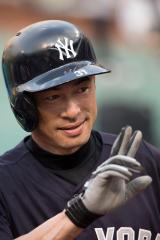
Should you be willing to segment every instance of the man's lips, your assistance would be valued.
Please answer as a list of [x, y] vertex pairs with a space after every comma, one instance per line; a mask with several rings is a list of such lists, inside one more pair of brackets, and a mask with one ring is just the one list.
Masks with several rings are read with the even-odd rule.
[[60, 130], [64, 132], [65, 135], [72, 136], [76, 136], [81, 134], [82, 133], [85, 121], [84, 119], [84, 121], [72, 124], [67, 125], [64, 127], [60, 128]]
[[58, 129], [63, 130], [71, 130], [77, 128], [85, 122], [85, 120], [77, 123], [71, 124], [69, 124], [64, 126]]

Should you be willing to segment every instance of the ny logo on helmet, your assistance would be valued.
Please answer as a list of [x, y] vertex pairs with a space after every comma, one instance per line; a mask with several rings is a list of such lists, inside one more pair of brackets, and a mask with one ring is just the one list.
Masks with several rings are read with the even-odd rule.
[[64, 37], [64, 42], [63, 44], [60, 38], [58, 39], [56, 44], [55, 45], [56, 49], [57, 48], [59, 52], [59, 59], [64, 60], [64, 56], [66, 56], [66, 58], [68, 58], [75, 57], [77, 54], [74, 49], [73, 46], [73, 40], [69, 40], [68, 38]]

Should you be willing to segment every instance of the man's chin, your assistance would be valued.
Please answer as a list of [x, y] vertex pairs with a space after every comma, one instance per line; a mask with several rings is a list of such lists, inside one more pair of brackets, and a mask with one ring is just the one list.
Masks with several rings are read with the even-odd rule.
[[64, 140], [66, 141], [61, 141], [61, 145], [63, 149], [64, 147], [64, 150], [72, 153], [75, 152], [85, 144], [87, 143], [89, 139], [89, 135], [85, 135], [87, 136], [82, 136], [66, 137], [68, 138]]

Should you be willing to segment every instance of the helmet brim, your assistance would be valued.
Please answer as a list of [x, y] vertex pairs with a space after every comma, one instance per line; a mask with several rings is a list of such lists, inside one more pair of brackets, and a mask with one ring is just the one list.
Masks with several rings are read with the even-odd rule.
[[73, 62], [66, 64], [63, 66], [49, 71], [38, 76], [27, 82], [16, 87], [16, 91], [20, 93], [25, 91], [30, 92], [36, 92], [46, 90], [50, 88], [55, 87], [62, 84], [81, 78], [88, 76], [98, 75], [101, 74], [108, 73], [111, 71], [110, 70], [103, 67], [92, 62], [88, 61], [80, 61], [78, 62]]

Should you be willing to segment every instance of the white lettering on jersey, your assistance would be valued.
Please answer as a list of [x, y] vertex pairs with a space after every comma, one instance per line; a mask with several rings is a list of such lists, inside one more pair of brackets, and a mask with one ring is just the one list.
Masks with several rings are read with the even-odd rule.
[[117, 232], [117, 240], [126, 240], [124, 239], [129, 240], [134, 240], [135, 238], [135, 234], [134, 230], [130, 227], [121, 227]]
[[114, 227], [110, 227], [112, 228], [107, 228], [107, 232], [105, 237], [104, 232], [102, 228], [95, 228], [96, 235], [98, 240], [112, 240], [113, 238], [114, 231]]
[[151, 239], [151, 235], [152, 235], [150, 231], [149, 230], [141, 229], [139, 231], [138, 240], [150, 240]]
[[160, 233], [158, 233], [155, 240], [160, 240]]
[[59, 59], [64, 60], [64, 57], [62, 56], [66, 56], [66, 58], [71, 58], [73, 56], [74, 58], [77, 54], [74, 49], [73, 46], [73, 40], [69, 40], [68, 38], [64, 37], [64, 44], [59, 37], [59, 39], [58, 39], [56, 44], [55, 45], [56, 49], [57, 48], [59, 52]]
[[[151, 231], [144, 229], [139, 229], [138, 238], [139, 239], [135, 239], [135, 231], [130, 227], [122, 227], [118, 229], [116, 234], [117, 238], [117, 240], [151, 240], [152, 235]], [[103, 228], [96, 228], [94, 229], [97, 237], [97, 240], [113, 240], [113, 237], [115, 233], [115, 227], [108, 227], [105, 235]], [[160, 240], [160, 233], [157, 233], [155, 240]]]

